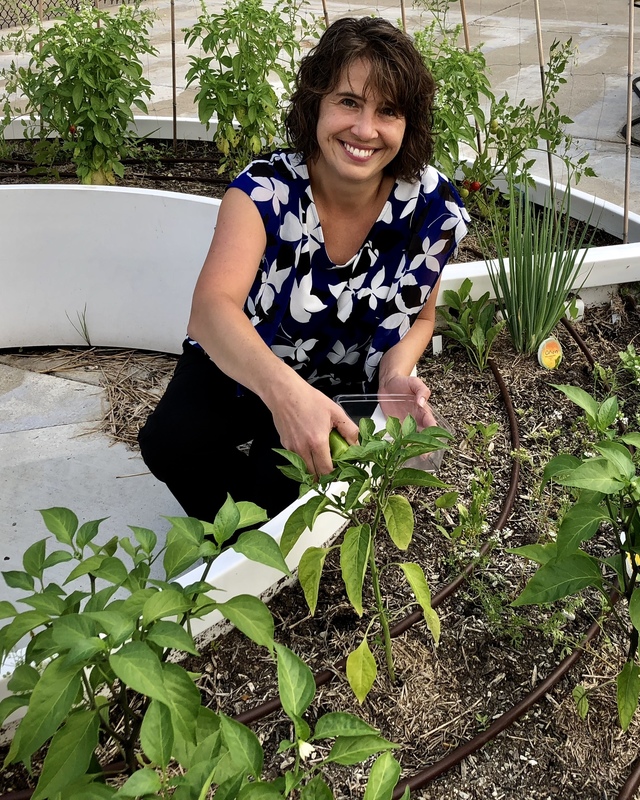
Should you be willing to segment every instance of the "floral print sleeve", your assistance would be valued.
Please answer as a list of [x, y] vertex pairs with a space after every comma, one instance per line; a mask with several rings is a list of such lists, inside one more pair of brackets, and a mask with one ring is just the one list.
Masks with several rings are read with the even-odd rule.
[[332, 387], [347, 384], [375, 388], [378, 364], [384, 353], [402, 339], [422, 309], [455, 247], [466, 232], [467, 214], [452, 184], [434, 168], [428, 166], [419, 183], [396, 182], [382, 211], [359, 250], [347, 264], [337, 265], [328, 258], [305, 164], [298, 155], [277, 151], [270, 159], [255, 161], [230, 184], [246, 193], [256, 204], [266, 229], [267, 245], [256, 279], [246, 301], [245, 312], [272, 351], [319, 389], [331, 391]]

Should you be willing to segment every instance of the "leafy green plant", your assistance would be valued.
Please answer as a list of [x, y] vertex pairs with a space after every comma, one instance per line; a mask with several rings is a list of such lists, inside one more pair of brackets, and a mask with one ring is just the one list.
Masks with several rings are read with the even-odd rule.
[[[297, 62], [301, 49], [298, 25], [304, 35], [316, 35], [317, 25], [307, 20], [301, 12], [304, 3], [297, 0], [277, 0], [272, 9], [267, 11], [260, 0], [241, 0], [227, 3], [219, 14], [211, 12], [202, 0], [200, 17], [192, 27], [185, 30], [185, 42], [192, 48], [196, 43], [205, 56], [189, 56], [190, 67], [186, 75], [187, 85], [198, 84], [196, 99], [200, 121], [208, 127], [213, 116], [217, 114], [217, 127], [212, 139], [224, 157], [219, 171], [236, 171], [244, 167], [259, 153], [270, 147], [275, 140], [284, 141], [283, 100], [290, 93], [297, 69]], [[280, 94], [272, 83], [274, 76], [280, 79], [282, 87]]]
[[489, 302], [489, 292], [484, 293], [478, 300], [471, 300], [472, 281], [465, 277], [458, 292], [454, 290], [446, 290], [443, 294], [444, 302], [448, 305], [439, 307], [437, 311], [448, 326], [441, 332], [448, 338], [461, 344], [464, 348], [471, 363], [481, 372], [486, 369], [492, 345], [505, 325], [504, 319], [495, 323], [496, 304]]
[[[290, 477], [301, 482], [306, 492], [312, 490], [306, 502], [295, 510], [286, 522], [281, 541], [282, 554], [288, 554], [304, 530], [312, 527], [320, 512], [330, 510], [346, 518], [348, 525], [340, 544], [308, 548], [299, 561], [298, 577], [311, 613], [315, 613], [324, 563], [330, 552], [339, 551], [342, 576], [348, 598], [357, 614], [362, 617], [364, 613], [363, 588], [368, 573], [374, 594], [375, 612], [368, 625], [360, 645], [347, 658], [347, 678], [358, 700], [363, 703], [377, 675], [376, 661], [368, 643], [377, 620], [382, 637], [388, 674], [395, 681], [390, 632], [390, 621], [380, 582], [381, 569], [377, 560], [377, 550], [384, 531], [399, 550], [405, 551], [411, 543], [414, 527], [413, 511], [409, 500], [395, 490], [408, 486], [445, 488], [445, 484], [432, 474], [422, 470], [404, 467], [405, 461], [440, 449], [451, 436], [447, 431], [434, 427], [418, 432], [414, 418], [407, 416], [402, 425], [397, 418], [389, 417], [383, 430], [376, 431], [372, 419], [362, 418], [359, 424], [359, 443], [348, 447], [338, 456], [336, 469], [316, 482], [307, 470], [304, 462], [296, 453], [280, 451], [290, 463], [282, 469]], [[440, 632], [440, 620], [431, 605], [431, 593], [422, 568], [415, 563], [403, 562], [392, 565], [400, 569], [424, 614], [427, 624], [437, 644]], [[337, 481], [346, 488], [336, 493], [333, 484]]]
[[[2, 74], [5, 84], [3, 131], [16, 113], [25, 113], [30, 121], [24, 132], [35, 139], [36, 163], [49, 164], [59, 150], [75, 164], [78, 177], [85, 184], [112, 184], [125, 173], [122, 162], [135, 138], [128, 128], [133, 119], [133, 106], [148, 114], [144, 98], [152, 96], [151, 85], [143, 75], [142, 54], [156, 54], [149, 40], [149, 31], [154, 15], [148, 10], [140, 10], [139, 3], [120, 6], [116, 15], [96, 8], [86, 0], [76, 9], [62, 6], [63, 17], [50, 26], [34, 21], [35, 28], [21, 29], [0, 39], [0, 49], [11, 50], [30, 59], [25, 67], [14, 61]], [[12, 105], [10, 97], [16, 94], [16, 104]]]
[[[640, 433], [631, 431], [621, 434], [617, 432], [618, 403], [615, 395], [600, 402], [579, 387], [560, 385], [555, 386], [584, 411], [587, 423], [596, 438], [591, 448], [595, 453], [581, 458], [568, 454], [561, 454], [550, 461], [544, 470], [543, 485], [550, 481], [570, 489], [575, 497], [562, 519], [555, 541], [518, 548], [512, 550], [540, 565], [513, 605], [545, 605], [590, 588], [596, 589], [608, 604], [611, 591], [615, 589], [623, 595], [627, 603], [629, 623], [619, 620], [630, 640], [625, 664], [617, 678], [617, 696], [619, 720], [623, 730], [628, 727], [637, 707], [640, 693], [640, 665], [638, 661], [638, 644], [640, 625], [640, 476], [637, 453], [640, 444]], [[603, 559], [590, 554], [582, 547], [600, 532], [606, 537], [615, 554]]]
[[[303, 717], [316, 695], [312, 672], [291, 650], [274, 642], [274, 620], [264, 603], [251, 595], [239, 595], [221, 603], [207, 596], [213, 588], [206, 580], [213, 560], [227, 542], [248, 557], [290, 574], [277, 544], [266, 532], [246, 529], [265, 520], [264, 511], [251, 503], [235, 503], [229, 498], [211, 525], [191, 518], [172, 518], [165, 546], [156, 552], [157, 538], [152, 530], [131, 526], [134, 539], [115, 537], [102, 545], [94, 544], [102, 519], [79, 524], [74, 512], [60, 507], [41, 511], [46, 526], [62, 547], [47, 553], [47, 539], [35, 543], [24, 553], [22, 569], [2, 573], [8, 586], [29, 592], [21, 601], [31, 609], [20, 613], [7, 600], [0, 603], [2, 617], [11, 621], [0, 630], [0, 661], [28, 633], [24, 660], [9, 680], [10, 695], [0, 702], [0, 724], [15, 710], [26, 707], [5, 763], [23, 761], [28, 765], [38, 749], [49, 745], [33, 798], [49, 798], [170, 797], [180, 800], [203, 799], [214, 785], [223, 797], [287, 797], [296, 790], [309, 797], [333, 797], [321, 773], [327, 763], [352, 765], [381, 752], [371, 771], [369, 797], [388, 797], [401, 771], [390, 751], [396, 746], [380, 736], [378, 731], [351, 714], [332, 711], [318, 718], [313, 732]], [[278, 686], [283, 709], [294, 725], [294, 740], [281, 743], [280, 751], [295, 750], [294, 768], [272, 781], [262, 781], [264, 754], [256, 734], [232, 718], [203, 707], [193, 676], [176, 660], [175, 655], [199, 654], [189, 628], [191, 620], [216, 610], [258, 644], [266, 646], [277, 659]], [[130, 775], [120, 790], [104, 783], [97, 753], [118, 750]], [[89, 590], [68, 590], [44, 578], [47, 570], [66, 561], [74, 565], [62, 586], [82, 577], [89, 580]], [[197, 582], [183, 587], [175, 578], [203, 558], [203, 573]], [[335, 739], [327, 755], [307, 764], [311, 743]], [[151, 579], [151, 567], [161, 556], [165, 579]], [[132, 567], [116, 555], [119, 549], [131, 560]]]
[[466, 428], [467, 439], [478, 456], [482, 456], [486, 451], [492, 448], [492, 441], [499, 430], [500, 426], [499, 422], [494, 422], [486, 424], [479, 421], [467, 425]]
[[637, 352], [635, 346], [629, 343], [625, 351], [620, 351], [619, 356], [622, 367], [631, 377], [631, 382], [640, 387], [640, 353]]
[[517, 353], [534, 354], [540, 345], [551, 333], [565, 312], [568, 297], [575, 285], [595, 231], [590, 233], [587, 226], [571, 230], [567, 217], [570, 201], [570, 188], [566, 191], [559, 209], [554, 207], [552, 199], [547, 199], [542, 208], [534, 206], [522, 190], [527, 183], [525, 175], [522, 181], [513, 176], [509, 176], [509, 213], [507, 222], [497, 218], [491, 221], [491, 234], [481, 242], [485, 253], [496, 252], [496, 260], [487, 260], [487, 266], [494, 293]]

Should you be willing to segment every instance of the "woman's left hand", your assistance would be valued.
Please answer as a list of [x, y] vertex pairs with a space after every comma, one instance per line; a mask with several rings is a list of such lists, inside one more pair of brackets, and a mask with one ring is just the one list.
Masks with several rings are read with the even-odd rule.
[[[386, 417], [397, 417], [402, 421], [409, 414], [414, 417], [419, 430], [438, 424], [428, 403], [431, 391], [421, 379], [415, 376], [396, 375], [380, 385], [378, 390], [380, 405]], [[401, 401], [390, 398], [385, 402], [385, 395], [407, 395], [407, 399]]]

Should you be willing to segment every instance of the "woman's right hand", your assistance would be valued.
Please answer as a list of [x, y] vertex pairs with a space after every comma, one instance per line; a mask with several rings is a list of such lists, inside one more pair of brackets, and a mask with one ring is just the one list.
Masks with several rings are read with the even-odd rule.
[[273, 416], [274, 423], [279, 434], [283, 448], [295, 452], [302, 457], [310, 473], [316, 477], [329, 473], [334, 469], [329, 446], [329, 434], [334, 427], [350, 445], [358, 442], [358, 427], [337, 403], [307, 383], [294, 372], [295, 380], [287, 390], [276, 391], [267, 402]]

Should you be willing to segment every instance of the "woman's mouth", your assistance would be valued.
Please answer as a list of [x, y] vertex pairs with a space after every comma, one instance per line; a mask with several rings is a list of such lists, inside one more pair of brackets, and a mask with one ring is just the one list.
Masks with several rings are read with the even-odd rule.
[[375, 148], [359, 148], [345, 142], [341, 142], [342, 146], [346, 150], [348, 154], [355, 158], [360, 159], [367, 159], [373, 155], [376, 151]]

